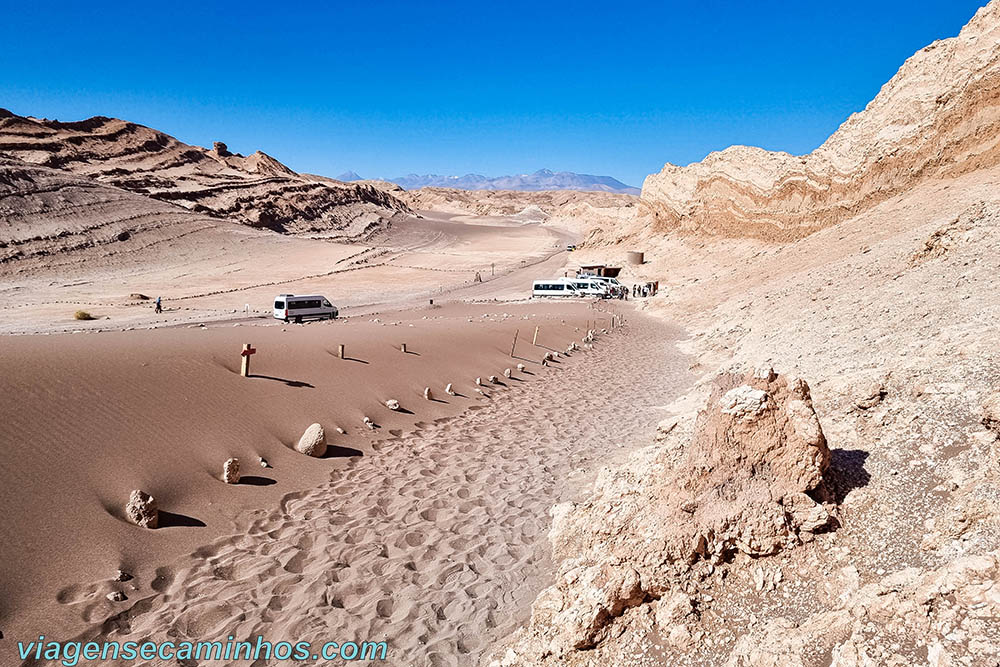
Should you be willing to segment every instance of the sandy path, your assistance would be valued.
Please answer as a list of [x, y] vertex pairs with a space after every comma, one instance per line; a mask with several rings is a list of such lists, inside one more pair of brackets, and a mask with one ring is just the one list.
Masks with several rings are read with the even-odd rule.
[[287, 495], [277, 510], [252, 512], [243, 533], [221, 539], [157, 573], [153, 595], [140, 599], [96, 630], [81, 635], [98, 639], [221, 640], [261, 635], [271, 641], [388, 640], [390, 665], [472, 665], [484, 649], [528, 619], [531, 601], [552, 576], [547, 535], [551, 505], [577, 496], [599, 466], [617, 464], [627, 452], [649, 444], [664, 405], [685, 391], [690, 381], [686, 359], [673, 345], [682, 332], [638, 314], [623, 334], [605, 337], [593, 351], [574, 354], [522, 388], [516, 379], [490, 392], [492, 399], [463, 416], [418, 424], [418, 430], [376, 442], [377, 453], [332, 473], [331, 481], [312, 490]]

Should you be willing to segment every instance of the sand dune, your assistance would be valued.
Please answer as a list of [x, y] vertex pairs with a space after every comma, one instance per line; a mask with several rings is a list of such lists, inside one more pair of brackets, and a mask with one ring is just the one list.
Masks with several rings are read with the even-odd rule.
[[[527, 604], [547, 575], [545, 535], [550, 504], [578, 492], [594, 467], [620, 455], [648, 435], [659, 416], [653, 410], [637, 421], [634, 404], [651, 405], [656, 376], [671, 392], [684, 386], [684, 365], [662, 338], [672, 332], [641, 318], [627, 333], [544, 369], [538, 363], [543, 347], [518, 346], [528, 370], [476, 394], [473, 378], [500, 373], [515, 362], [508, 357], [512, 330], [541, 326], [540, 344], [563, 348], [587, 322], [609, 317], [582, 304], [543, 307], [512, 306], [486, 316], [479, 306], [433, 308], [399, 317], [397, 324], [346, 321], [306, 326], [186, 329], [97, 336], [12, 339], [4, 359], [3, 393], [23, 399], [3, 408], [3, 533], [20, 537], [4, 543], [0, 557], [18, 577], [4, 577], [3, 631], [21, 636], [58, 628], [66, 635], [117, 635], [121, 630], [103, 622], [132, 605], [130, 631], [208, 638], [218, 631], [316, 638], [388, 637], [398, 664], [464, 664], [523, 620]], [[132, 487], [149, 491], [172, 516], [165, 528], [145, 531], [122, 520], [121, 505]], [[312, 420], [326, 424], [332, 451], [327, 459], [314, 461], [289, 448]], [[221, 464], [230, 455], [242, 458], [246, 483], [233, 487], [220, 482]], [[237, 376], [238, 350], [246, 338], [258, 347], [251, 379]], [[118, 567], [136, 576], [127, 586], [109, 580]], [[104, 598], [114, 588], [130, 597], [125, 608]], [[565, 388], [591, 382], [596, 390], [583, 398]], [[381, 403], [395, 396], [408, 412], [389, 412]], [[426, 401], [421, 394], [424, 386], [440, 388], [438, 400]], [[361, 425], [366, 414], [380, 425], [374, 434]], [[330, 354], [346, 341], [349, 361]], [[409, 355], [392, 347], [398, 338], [408, 343]], [[453, 382], [459, 396], [444, 395], [446, 382]], [[169, 555], [194, 554], [169, 566]], [[36, 455], [41, 441], [48, 444], [48, 457]], [[477, 410], [462, 420], [454, 416], [471, 407]], [[254, 469], [258, 455], [272, 467]], [[278, 511], [264, 509], [284, 496]]]

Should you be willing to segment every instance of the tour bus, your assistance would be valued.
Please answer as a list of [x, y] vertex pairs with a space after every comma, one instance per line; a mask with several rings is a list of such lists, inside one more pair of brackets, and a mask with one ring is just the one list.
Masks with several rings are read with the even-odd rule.
[[276, 297], [274, 303], [274, 317], [279, 320], [300, 322], [305, 318], [328, 319], [335, 319], [339, 313], [338, 308], [322, 295], [303, 295], [281, 294]]
[[597, 296], [603, 298], [607, 297], [609, 293], [609, 288], [604, 282], [590, 277], [580, 277], [573, 279], [566, 279], [571, 281], [577, 293], [582, 296]]
[[574, 297], [579, 296], [572, 281], [565, 278], [557, 278], [546, 280], [537, 280], [533, 281], [532, 292], [532, 297]]

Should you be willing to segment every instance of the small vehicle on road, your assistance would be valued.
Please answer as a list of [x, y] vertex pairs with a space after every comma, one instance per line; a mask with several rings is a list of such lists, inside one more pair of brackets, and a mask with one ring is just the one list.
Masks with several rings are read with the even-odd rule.
[[274, 317], [285, 322], [293, 321], [300, 324], [304, 319], [335, 319], [339, 314], [339, 309], [335, 306], [325, 297], [321, 295], [303, 295], [281, 294], [276, 297], [274, 303]]

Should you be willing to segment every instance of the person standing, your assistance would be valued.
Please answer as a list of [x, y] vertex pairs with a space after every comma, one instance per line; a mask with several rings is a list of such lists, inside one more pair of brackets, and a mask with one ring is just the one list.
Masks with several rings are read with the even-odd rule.
[[162, 308], [161, 297], [159, 296], [156, 298], [154, 311], [157, 315], [162, 313]]

